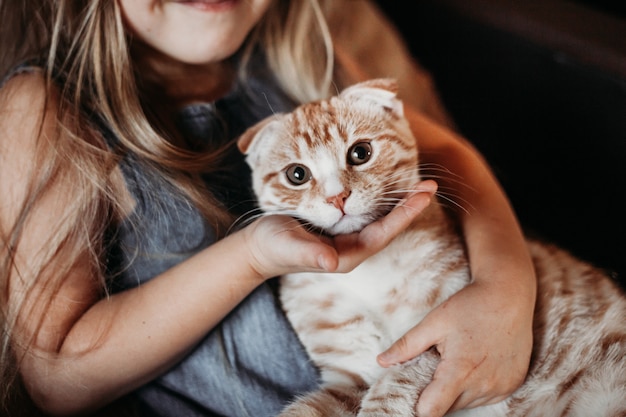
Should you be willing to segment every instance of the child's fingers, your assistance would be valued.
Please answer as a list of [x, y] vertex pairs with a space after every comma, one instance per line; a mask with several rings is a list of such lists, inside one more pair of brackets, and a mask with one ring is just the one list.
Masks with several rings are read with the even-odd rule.
[[442, 361], [438, 366], [435, 372], [432, 382], [426, 386], [419, 399], [417, 408], [418, 415], [432, 417], [441, 417], [459, 401], [463, 393], [463, 375], [449, 363]]
[[437, 342], [433, 337], [438, 333], [429, 330], [429, 322], [426, 317], [421, 323], [414, 327], [394, 343], [385, 351], [378, 355], [377, 360], [382, 367], [387, 367], [410, 360], [423, 353], [436, 344]]

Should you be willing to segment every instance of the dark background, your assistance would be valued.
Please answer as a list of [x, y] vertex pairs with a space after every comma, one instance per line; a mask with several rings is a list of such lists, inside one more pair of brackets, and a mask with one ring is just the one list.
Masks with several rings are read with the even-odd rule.
[[616, 5], [611, 2], [548, 0], [537, 1], [499, 0], [425, 0], [405, 2], [380, 0], [378, 5], [397, 25], [416, 58], [431, 74], [447, 108], [452, 115], [461, 133], [476, 145], [490, 163], [509, 196], [523, 225], [528, 232], [558, 244], [578, 256], [610, 271], [615, 279], [626, 289], [626, 55], [626, 2]]
[[624, 18], [626, 18], [626, 2], [618, 0], [578, 0], [574, 2], [582, 5], [587, 6], [598, 11], [610, 14]]

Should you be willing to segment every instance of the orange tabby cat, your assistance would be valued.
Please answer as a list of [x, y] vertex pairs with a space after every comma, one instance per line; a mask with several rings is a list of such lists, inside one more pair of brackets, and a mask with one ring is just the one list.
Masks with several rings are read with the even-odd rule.
[[[295, 401], [280, 416], [414, 416], [419, 395], [431, 378], [439, 359], [434, 349], [394, 368], [381, 368], [375, 357], [411, 328], [431, 310], [469, 282], [469, 270], [463, 245], [454, 225], [439, 204], [433, 203], [410, 227], [381, 252], [346, 274], [301, 273], [282, 276], [280, 292], [285, 312], [322, 375], [323, 384], [320, 390]], [[263, 212], [290, 215], [328, 234], [353, 233], [390, 210], [420, 178], [416, 142], [403, 115], [403, 104], [397, 99], [395, 81], [379, 78], [350, 87], [334, 98], [301, 106], [289, 114], [278, 114], [248, 130], [238, 143], [253, 171], [253, 187]], [[454, 416], [626, 416], [626, 298], [604, 273], [549, 244], [529, 240], [539, 281], [534, 323], [535, 343], [530, 369], [524, 384], [506, 400], [494, 405], [459, 411]]]

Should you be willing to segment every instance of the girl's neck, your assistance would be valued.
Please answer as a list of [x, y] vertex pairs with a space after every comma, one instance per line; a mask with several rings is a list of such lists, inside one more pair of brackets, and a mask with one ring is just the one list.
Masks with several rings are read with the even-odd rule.
[[133, 54], [139, 74], [146, 83], [160, 89], [172, 102], [178, 108], [191, 104], [201, 102], [212, 102], [224, 96], [231, 90], [235, 77], [234, 63], [228, 60], [202, 65], [195, 65], [183, 63], [166, 56], [143, 44], [137, 43], [133, 47]]

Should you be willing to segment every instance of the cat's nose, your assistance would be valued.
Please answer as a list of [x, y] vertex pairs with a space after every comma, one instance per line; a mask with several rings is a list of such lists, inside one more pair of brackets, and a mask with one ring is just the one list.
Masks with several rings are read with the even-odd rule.
[[348, 198], [351, 193], [352, 192], [348, 191], [345, 190], [340, 193], [334, 196], [326, 198], [327, 203], [332, 204], [338, 209], [342, 211], [343, 212], [344, 207], [346, 199]]

